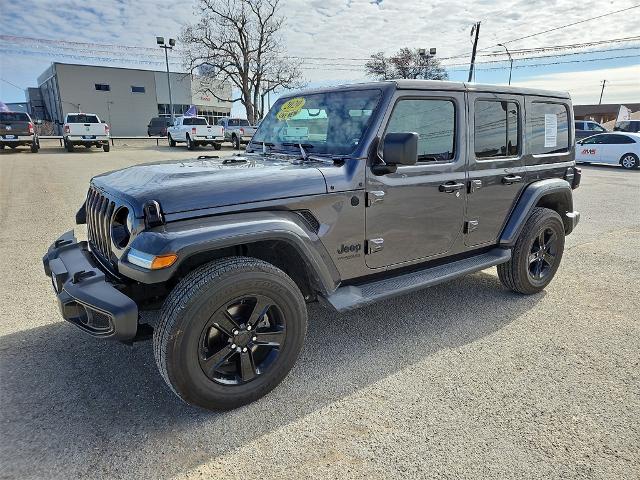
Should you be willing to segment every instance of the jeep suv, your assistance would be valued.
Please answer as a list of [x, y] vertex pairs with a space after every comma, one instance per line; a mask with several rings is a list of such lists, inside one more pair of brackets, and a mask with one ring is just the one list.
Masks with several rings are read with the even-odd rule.
[[[152, 337], [155, 360], [165, 383], [184, 401], [209, 409], [229, 409], [254, 401], [277, 386], [291, 369], [301, 349], [307, 327], [307, 303], [319, 300], [339, 313], [495, 266], [502, 284], [520, 294], [535, 294], [547, 286], [560, 266], [565, 239], [579, 221], [571, 192], [580, 184], [581, 170], [575, 167], [572, 103], [567, 93], [449, 82], [401, 80], [308, 91], [279, 99], [259, 127], [244, 153], [226, 159], [204, 156], [185, 161], [143, 164], [94, 177], [75, 222], [87, 225], [88, 241], [78, 241], [71, 230], [56, 240], [44, 257], [44, 270], [51, 279], [64, 318], [95, 337], [115, 339], [129, 343]], [[159, 317], [154, 326], [140, 322], [140, 311], [160, 308]]]

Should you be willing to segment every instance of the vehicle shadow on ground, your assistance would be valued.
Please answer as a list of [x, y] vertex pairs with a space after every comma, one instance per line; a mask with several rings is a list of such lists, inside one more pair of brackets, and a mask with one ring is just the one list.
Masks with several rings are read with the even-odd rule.
[[[545, 293], [527, 297], [511, 293], [502, 288], [496, 276], [483, 272], [417, 293], [401, 297], [346, 314], [336, 314], [313, 304], [310, 309], [310, 322], [305, 347], [297, 364], [281, 386], [254, 404], [229, 412], [209, 412], [183, 404], [169, 390], [157, 372], [150, 342], [137, 344], [133, 347], [90, 338], [63, 322], [0, 337], [1, 409], [0, 463], [4, 465], [6, 476], [18, 478], [43, 477], [87, 478], [97, 476], [120, 477], [144, 477], [150, 468], [170, 476], [194, 467], [290, 423], [418, 362], [423, 362], [440, 350], [460, 347], [492, 334], [535, 307]], [[415, 382], [428, 382], [429, 378], [415, 378]]]

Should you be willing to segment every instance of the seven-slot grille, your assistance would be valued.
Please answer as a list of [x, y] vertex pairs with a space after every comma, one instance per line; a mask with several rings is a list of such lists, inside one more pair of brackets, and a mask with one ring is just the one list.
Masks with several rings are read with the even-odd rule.
[[111, 219], [116, 206], [114, 202], [91, 186], [88, 193], [86, 203], [86, 219], [89, 243], [93, 251], [99, 254], [103, 259], [110, 263], [111, 257], [111, 237], [110, 233], [111, 227]]

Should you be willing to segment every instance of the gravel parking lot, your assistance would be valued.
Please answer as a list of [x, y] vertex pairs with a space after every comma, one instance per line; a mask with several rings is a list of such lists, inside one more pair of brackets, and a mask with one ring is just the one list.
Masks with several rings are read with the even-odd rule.
[[[583, 221], [569, 239], [559, 275], [544, 293], [527, 298], [501, 288], [494, 268], [421, 292], [340, 316], [312, 305], [307, 342], [299, 361], [283, 384], [262, 400], [232, 412], [211, 413], [182, 404], [165, 385], [157, 372], [149, 341], [131, 347], [92, 339], [61, 320], [51, 288], [42, 270], [41, 256], [60, 233], [74, 227], [74, 218], [92, 175], [136, 163], [194, 156], [184, 148], [152, 147], [116, 147], [109, 153], [81, 149], [70, 155], [60, 148], [43, 148], [38, 155], [21, 151], [0, 153], [0, 462], [0, 478], [321, 478], [596, 478], [627, 479], [640, 477], [640, 171], [627, 172], [615, 167], [585, 166], [582, 186], [574, 197]], [[200, 154], [231, 154], [231, 150], [200, 149]]]

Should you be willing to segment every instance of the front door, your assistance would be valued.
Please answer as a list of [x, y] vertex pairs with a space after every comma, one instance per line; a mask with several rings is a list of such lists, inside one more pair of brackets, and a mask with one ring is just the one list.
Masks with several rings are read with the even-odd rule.
[[525, 171], [522, 140], [524, 109], [524, 100], [522, 96], [485, 93], [470, 93], [468, 98], [470, 115], [469, 122], [470, 139], [469, 146], [469, 192], [467, 200], [465, 231], [465, 244], [469, 247], [477, 247], [495, 243], [511, 210], [525, 185]]
[[[367, 250], [366, 261], [368, 267], [377, 268], [426, 259], [448, 253], [462, 232], [465, 197], [465, 124], [466, 116], [463, 92], [397, 92], [393, 108], [387, 115], [379, 133], [381, 140], [386, 133], [405, 132], [415, 132], [419, 134], [418, 161], [416, 165], [398, 166], [397, 172], [384, 175], [374, 175], [371, 170], [367, 171], [367, 194], [366, 225]], [[382, 158], [382, 144], [376, 154]]]

